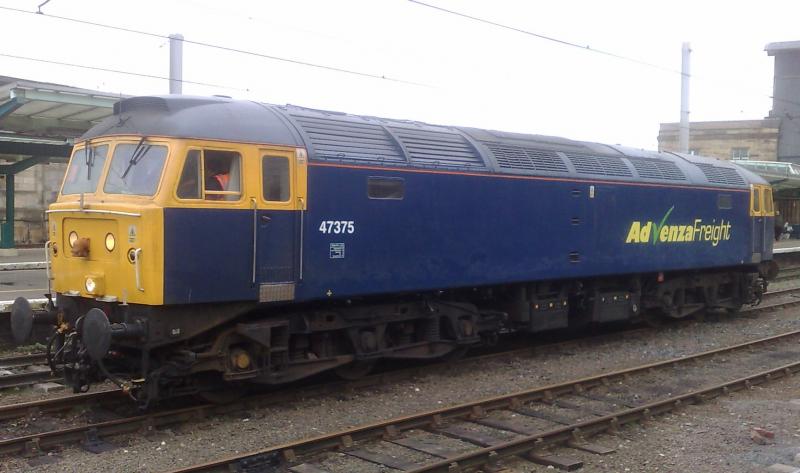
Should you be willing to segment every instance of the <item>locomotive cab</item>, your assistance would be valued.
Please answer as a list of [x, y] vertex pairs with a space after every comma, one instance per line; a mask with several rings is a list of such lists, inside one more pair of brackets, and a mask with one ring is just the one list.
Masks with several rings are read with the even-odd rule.
[[[34, 313], [24, 299], [15, 305], [12, 323], [15, 338], [21, 342], [29, 337], [34, 321], [57, 322], [49, 349], [51, 365], [63, 368], [76, 390], [83, 390], [99, 374], [112, 379], [108, 356], [126, 357], [126, 347], [148, 353], [161, 346], [174, 345], [213, 328], [263, 302], [291, 301], [301, 275], [298, 242], [305, 195], [305, 151], [299, 148], [144, 136], [99, 137], [76, 145], [57, 200], [49, 209], [49, 237], [46, 250], [56, 304], [43, 313]], [[195, 317], [203, 303], [218, 303], [214, 317]], [[143, 379], [151, 359], [136, 360]], [[100, 374], [94, 372], [86, 356], [95, 362]]]

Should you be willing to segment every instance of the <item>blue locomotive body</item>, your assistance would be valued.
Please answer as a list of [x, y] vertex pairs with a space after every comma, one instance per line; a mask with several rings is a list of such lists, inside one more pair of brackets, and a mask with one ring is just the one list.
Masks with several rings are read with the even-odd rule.
[[[772, 269], [773, 209], [771, 190], [762, 178], [729, 162], [676, 153], [646, 151], [550, 137], [442, 126], [216, 98], [176, 97], [136, 97], [119, 102], [113, 115], [83, 136], [83, 150], [113, 148], [112, 165], [100, 163], [96, 179], [117, 182], [129, 174], [143, 178], [153, 195], [143, 195], [133, 183], [117, 196], [114, 186], [86, 180], [95, 187], [78, 196], [62, 195], [57, 211], [77, 215], [63, 224], [76, 228], [60, 245], [86, 244], [64, 264], [73, 270], [57, 278], [59, 317], [81, 331], [70, 337], [60, 328], [61, 343], [73, 343], [54, 363], [66, 369], [76, 390], [112, 373], [128, 373], [141, 400], [216, 388], [213, 379], [280, 384], [333, 368], [346, 377], [364, 373], [380, 358], [438, 358], [483, 342], [494, 342], [505, 329], [528, 332], [655, 316], [684, 317], [704, 308], [732, 310], [760, 301]], [[20, 302], [12, 318], [18, 340], [28, 335], [34, 318], [28, 306]], [[113, 228], [128, 228], [128, 251], [92, 247], [90, 241], [114, 241]], [[145, 221], [162, 228], [147, 228], [148, 241], [137, 240], [136, 228]], [[150, 149], [160, 149], [161, 158], [145, 158]], [[69, 164], [91, 168], [93, 158]], [[113, 164], [127, 148], [122, 169]], [[85, 280], [85, 290], [71, 287]], [[84, 168], [76, 176], [92, 175]]]
[[[685, 187], [607, 181], [523, 178], [498, 175], [467, 175], [451, 172], [311, 165], [309, 184], [314, 191], [307, 216], [304, 279], [298, 293], [304, 299], [322, 298], [329, 291], [338, 297], [564, 279], [743, 266], [752, 266], [754, 256], [770, 259], [771, 233], [755, 242], [754, 223], [749, 214], [750, 191], [745, 184], [741, 188]], [[368, 199], [367, 182], [372, 177], [401, 179], [405, 187], [403, 199]], [[354, 232], [333, 233], [322, 228], [328, 220], [353, 222]], [[762, 230], [772, 231], [768, 224]]]

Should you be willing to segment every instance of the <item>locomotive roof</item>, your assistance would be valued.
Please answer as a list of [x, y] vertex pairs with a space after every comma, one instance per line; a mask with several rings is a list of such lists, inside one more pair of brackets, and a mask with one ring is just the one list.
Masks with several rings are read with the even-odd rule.
[[412, 121], [353, 115], [287, 105], [280, 106], [220, 97], [164, 96], [145, 96], [125, 99], [114, 105], [114, 114], [88, 131], [81, 139], [126, 134], [275, 144], [306, 147], [310, 160], [372, 166], [405, 167], [460, 171], [492, 172], [509, 174], [591, 178], [595, 179], [745, 188], [752, 183], [765, 184], [760, 177], [730, 162], [677, 153], [649, 151], [619, 146], [569, 140], [564, 138], [459, 127], [438, 126]]

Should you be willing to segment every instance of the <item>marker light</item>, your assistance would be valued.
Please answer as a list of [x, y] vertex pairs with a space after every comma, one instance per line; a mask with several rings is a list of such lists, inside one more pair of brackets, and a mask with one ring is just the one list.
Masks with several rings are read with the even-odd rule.
[[87, 277], [85, 281], [85, 288], [88, 293], [94, 293], [97, 287], [96, 288], [96, 283], [94, 279], [90, 277]]
[[78, 235], [76, 231], [71, 231], [68, 237], [68, 240], [70, 247], [74, 247], [74, 245], [78, 239]]
[[108, 233], [105, 238], [105, 245], [106, 249], [110, 252], [114, 250], [115, 246], [115, 238], [113, 234], [109, 233]]

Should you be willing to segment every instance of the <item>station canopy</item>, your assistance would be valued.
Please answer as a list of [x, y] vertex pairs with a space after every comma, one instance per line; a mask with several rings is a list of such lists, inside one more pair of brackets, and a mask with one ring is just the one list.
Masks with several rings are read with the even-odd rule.
[[42, 162], [65, 161], [70, 153], [74, 138], [81, 135], [96, 123], [113, 113], [113, 104], [125, 96], [112, 94], [62, 85], [28, 80], [4, 76], [0, 76], [0, 159], [11, 164], [21, 163], [35, 157], [36, 163], [27, 162], [25, 167]]
[[113, 105], [124, 96], [67, 86], [9, 77], [0, 76], [0, 179], [5, 179], [5, 208], [4, 221], [0, 222], [0, 250], [14, 249], [15, 190], [15, 175], [37, 164], [53, 162], [66, 162], [71, 152], [74, 140], [102, 119], [113, 114]]
[[773, 188], [776, 191], [790, 190], [795, 191], [800, 189], [800, 166], [789, 162], [771, 161], [736, 161], [737, 164], [757, 174], [766, 180]]

